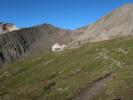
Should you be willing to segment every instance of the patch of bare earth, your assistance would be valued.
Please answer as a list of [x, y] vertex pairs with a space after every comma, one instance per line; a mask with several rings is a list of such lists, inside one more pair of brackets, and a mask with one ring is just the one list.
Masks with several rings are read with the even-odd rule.
[[108, 82], [112, 80], [114, 75], [113, 73], [110, 73], [106, 75], [105, 76], [100, 78], [95, 81], [91, 88], [88, 89], [72, 100], [92, 100], [103, 91], [106, 86]]

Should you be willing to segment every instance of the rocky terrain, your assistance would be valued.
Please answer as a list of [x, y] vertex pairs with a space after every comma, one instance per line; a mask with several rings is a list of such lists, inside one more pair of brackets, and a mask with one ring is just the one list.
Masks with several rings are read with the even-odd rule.
[[16, 30], [17, 30], [17, 28], [14, 24], [10, 23], [4, 23], [0, 22], [0, 34], [13, 31]]

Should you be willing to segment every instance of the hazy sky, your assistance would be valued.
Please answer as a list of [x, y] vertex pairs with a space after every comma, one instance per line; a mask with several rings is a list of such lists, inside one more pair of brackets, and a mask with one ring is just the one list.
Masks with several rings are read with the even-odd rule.
[[127, 3], [133, 3], [133, 0], [0, 0], [0, 21], [5, 22], [10, 22], [14, 23], [19, 27], [28, 27], [40, 24], [47, 23], [52, 24], [56, 26], [69, 29], [73, 29], [81, 27], [89, 24], [94, 22], [103, 16], [115, 9]]

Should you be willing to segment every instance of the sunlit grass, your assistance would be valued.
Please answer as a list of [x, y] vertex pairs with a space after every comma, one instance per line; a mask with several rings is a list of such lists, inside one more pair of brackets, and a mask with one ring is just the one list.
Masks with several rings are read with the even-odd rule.
[[[71, 50], [67, 50], [63, 52], [59, 53], [45, 53], [34, 57], [30, 57], [16, 63], [6, 68], [0, 70], [0, 98], [2, 98], [2, 100], [64, 100], [73, 98], [74, 96], [79, 94], [83, 89], [92, 85], [91, 83], [98, 78], [103, 76], [108, 73], [113, 72], [118, 72], [118, 77], [121, 76], [121, 78], [117, 79], [118, 78], [114, 79], [105, 92], [111, 87], [111, 89], [115, 89], [116, 93], [118, 91], [119, 85], [117, 84], [121, 84], [122, 90], [127, 89], [127, 84], [130, 84], [128, 88], [133, 87], [131, 83], [133, 83], [133, 78], [130, 78], [131, 70], [133, 54], [133, 39], [132, 37], [128, 38], [120, 38], [112, 40], [96, 43], [86, 44], [84, 45], [80, 48]], [[112, 99], [113, 97], [112, 95], [106, 95], [103, 92], [103, 98], [108, 98], [108, 96]], [[126, 54], [119, 51], [119, 47], [128, 52]], [[118, 83], [124, 78], [125, 82], [127, 82], [126, 84]], [[100, 53], [103, 53], [104, 56], [100, 56]], [[123, 71], [128, 70], [130, 71], [125, 72]], [[129, 80], [125, 79], [129, 77]], [[53, 85], [49, 86], [49, 85], [53, 83]], [[132, 95], [129, 96], [132, 97]], [[128, 66], [130, 67], [125, 67]], [[130, 73], [129, 75], [127, 74]]]

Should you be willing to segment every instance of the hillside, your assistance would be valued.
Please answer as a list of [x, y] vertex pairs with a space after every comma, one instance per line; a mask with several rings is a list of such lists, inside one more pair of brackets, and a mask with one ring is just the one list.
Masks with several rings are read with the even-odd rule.
[[51, 48], [53, 44], [57, 42], [63, 44], [61, 43], [66, 43], [70, 42], [72, 33], [71, 32], [71, 31], [58, 28], [53, 26], [49, 24], [42, 24], [44, 25], [40, 25], [29, 28], [25, 28], [20, 30], [17, 30], [0, 35], [0, 64], [14, 62], [19, 59], [24, 57], [28, 55], [35, 55], [45, 51], [51, 51]]
[[133, 22], [132, 24], [133, 20], [133, 4], [127, 4], [119, 8], [104, 16], [97, 21], [96, 22], [96, 23], [89, 25], [74, 31], [77, 35], [78, 34], [80, 35], [76, 37], [76, 41], [80, 41], [84, 43], [88, 42], [92, 42], [106, 40], [116, 37], [125, 36], [129, 36], [133, 35]]
[[[9, 66], [5, 67], [0, 70], [0, 98], [3, 100], [71, 100], [79, 95], [80, 93], [88, 91], [98, 82], [112, 74], [113, 76], [111, 80], [107, 82], [107, 87], [99, 89], [102, 91], [95, 94], [98, 94], [94, 96], [90, 99], [101, 100], [133, 100], [133, 71], [132, 73], [133, 67], [133, 61], [132, 63], [133, 55], [133, 37], [125, 37], [123, 38], [116, 38], [112, 40], [86, 44], [79, 48], [58, 53], [46, 53], [36, 56], [26, 58], [23, 60]], [[73, 100], [79, 100], [78, 98]]]

